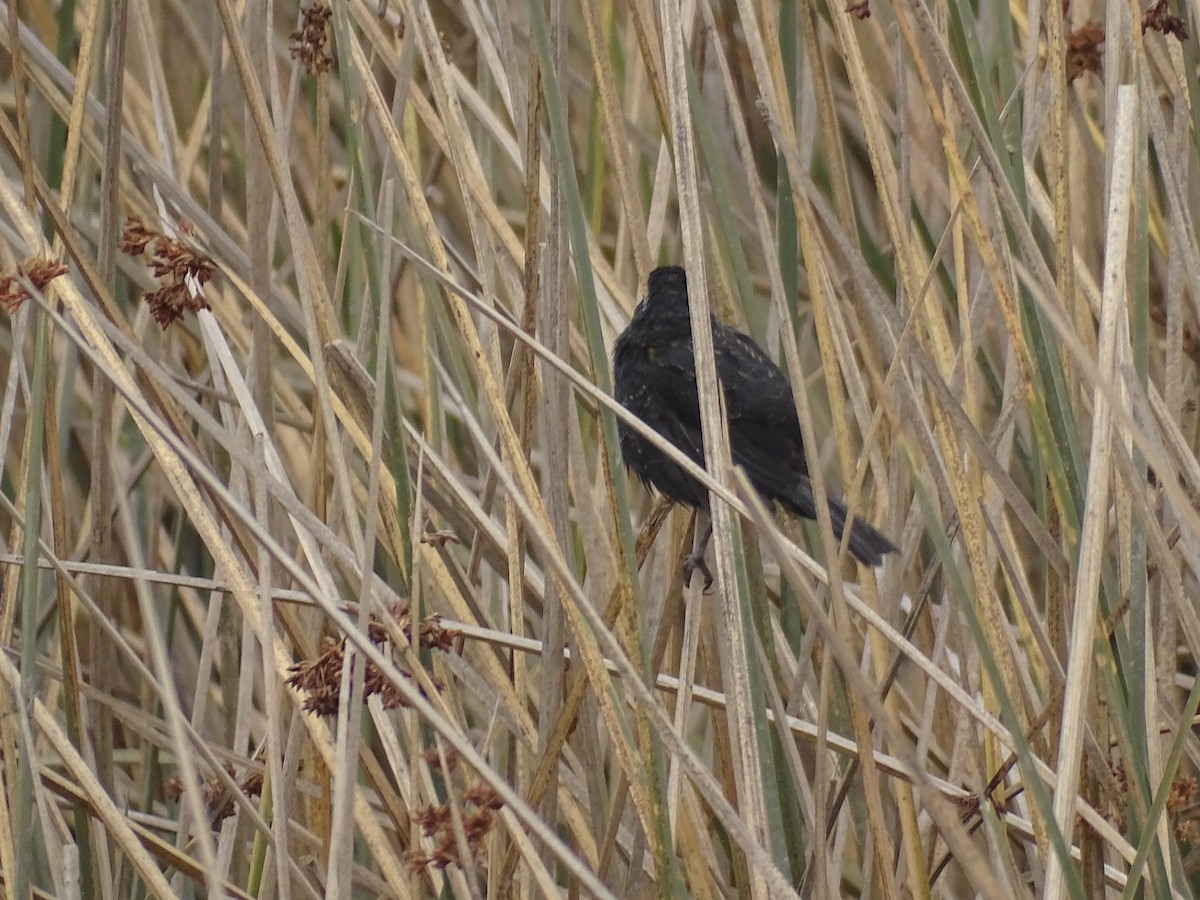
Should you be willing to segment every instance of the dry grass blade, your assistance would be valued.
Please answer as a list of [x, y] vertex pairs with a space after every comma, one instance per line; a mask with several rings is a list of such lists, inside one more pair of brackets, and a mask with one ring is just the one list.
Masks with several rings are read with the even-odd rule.
[[[1191, 596], [1200, 573], [1200, 242], [1200, 90], [1191, 6], [1156, 0], [1140, 10], [1109, 4], [832, 3], [407, 0], [202, 5], [31, 1], [0, 6], [0, 684], [0, 882], [4, 895], [340, 897], [1200, 896], [1199, 619]], [[733, 462], [709, 316], [749, 334], [787, 371], [808, 456], [815, 523], [767, 510]], [[613, 400], [610, 353], [657, 264], [687, 265], [706, 468]], [[617, 423], [642, 434], [712, 495], [714, 593], [681, 583], [693, 520], [624, 475]], [[839, 546], [824, 499], [840, 500], [901, 547], [870, 571]]]
[[[1059, 762], [1054, 800], [1055, 823], [1063, 836], [1072, 834], [1088, 694], [1093, 664], [1091, 655], [1106, 537], [1113, 441], [1112, 416], [1107, 395], [1099, 393], [1095, 401], [1087, 500], [1085, 504], [1072, 638], [1065, 684], [1064, 713], [1058, 749]], [[1128, 328], [1123, 318], [1127, 315], [1126, 294], [1127, 260], [1135, 154], [1133, 146], [1138, 99], [1133, 86], [1123, 86], [1118, 93], [1116, 128], [1109, 185], [1104, 283], [1099, 340], [1099, 375], [1107, 382], [1114, 381], [1118, 365], [1129, 352], [1121, 348]], [[1045, 895], [1056, 899], [1065, 894], [1064, 861], [1056, 854], [1050, 857]]]

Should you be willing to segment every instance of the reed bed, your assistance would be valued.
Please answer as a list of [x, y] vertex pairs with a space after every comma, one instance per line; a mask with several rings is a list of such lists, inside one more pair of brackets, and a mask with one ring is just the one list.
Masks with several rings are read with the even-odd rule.
[[[684, 1], [181, 3], [8, 0], [0, 29], [0, 668], [0, 879], [7, 897], [1188, 897], [1200, 886], [1198, 660], [1200, 280], [1196, 10], [1185, 4]], [[686, 264], [694, 301], [754, 336], [790, 372], [817, 492], [838, 495], [902, 548], [875, 571], [853, 564], [824, 521], [802, 524], [765, 508], [739, 471], [712, 465], [714, 586], [683, 582], [679, 562], [693, 542], [692, 516], [648, 494], [621, 466], [609, 355], [655, 264]]]

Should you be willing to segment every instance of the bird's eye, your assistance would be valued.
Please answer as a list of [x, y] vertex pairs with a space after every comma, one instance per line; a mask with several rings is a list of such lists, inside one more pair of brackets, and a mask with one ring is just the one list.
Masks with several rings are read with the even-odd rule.
[[652, 362], [656, 360], [656, 352], [654, 348], [647, 348], [645, 353], [647, 360]]

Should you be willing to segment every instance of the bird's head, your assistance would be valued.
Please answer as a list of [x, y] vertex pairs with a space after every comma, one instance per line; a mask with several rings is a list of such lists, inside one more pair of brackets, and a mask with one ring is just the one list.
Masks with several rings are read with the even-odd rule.
[[686, 298], [687, 292], [687, 281], [685, 269], [679, 266], [663, 266], [653, 270], [648, 277], [647, 282], [649, 295], [679, 295]]
[[689, 312], [686, 273], [681, 266], [658, 267], [651, 272], [647, 280], [647, 294], [636, 310], [634, 319], [644, 326], [652, 325], [656, 328], [690, 333], [690, 316]]

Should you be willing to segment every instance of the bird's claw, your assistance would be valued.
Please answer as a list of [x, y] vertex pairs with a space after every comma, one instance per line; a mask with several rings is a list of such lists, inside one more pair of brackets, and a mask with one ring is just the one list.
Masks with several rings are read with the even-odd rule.
[[705, 576], [704, 592], [708, 594], [714, 582], [713, 576], [705, 560], [703, 552], [699, 553], [692, 553], [685, 556], [682, 563], [682, 568], [685, 584], [690, 585], [693, 573], [698, 569]]

